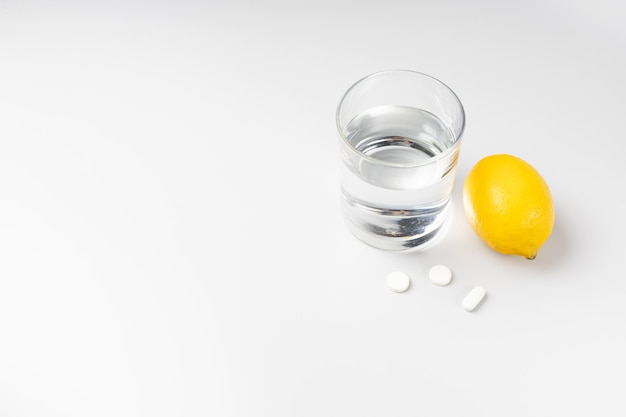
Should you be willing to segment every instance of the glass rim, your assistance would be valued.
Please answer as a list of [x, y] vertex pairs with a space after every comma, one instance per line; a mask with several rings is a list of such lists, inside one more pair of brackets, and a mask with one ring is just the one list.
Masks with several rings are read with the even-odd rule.
[[[459, 98], [453, 90], [446, 84], [440, 80], [430, 75], [418, 71], [402, 69], [390, 69], [375, 72], [361, 78], [351, 85], [342, 96], [337, 107], [336, 114], [336, 125], [342, 140], [351, 150], [355, 152], [361, 157], [375, 164], [401, 168], [407, 168], [424, 166], [438, 161], [448, 156], [453, 152], [459, 143], [464, 132], [465, 126], [465, 110]], [[407, 73], [427, 78], [444, 87], [452, 95], [459, 107], [461, 118], [461, 124], [458, 135], [455, 135], [454, 141], [451, 146], [443, 152], [424, 161], [419, 163], [402, 163], [383, 161], [366, 154], [359, 150], [350, 143], [346, 136], [340, 121], [340, 112], [348, 94], [363, 82], [373, 77], [381, 75], [387, 73]]]

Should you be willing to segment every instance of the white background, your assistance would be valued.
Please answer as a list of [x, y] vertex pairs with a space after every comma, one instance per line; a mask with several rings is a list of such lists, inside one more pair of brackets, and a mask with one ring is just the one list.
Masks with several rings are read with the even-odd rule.
[[[626, 325], [624, 116], [626, 112], [626, 6], [620, 1], [436, 2], [414, 1], [169, 1], [57, 2], [0, 0], [0, 416], [559, 416], [626, 416]], [[424, 253], [388, 253], [369, 248], [347, 233], [339, 213], [335, 108], [342, 94], [354, 81], [374, 71], [401, 67], [428, 73], [447, 83], [461, 98], [468, 116], [453, 196], [452, 228], [439, 245]], [[470, 168], [482, 157], [495, 153], [512, 153], [535, 165], [552, 189], [557, 219], [553, 234], [534, 261], [497, 254], [486, 247], [469, 228], [461, 208], [461, 185]], [[477, 311], [468, 314], [461, 308], [461, 299], [473, 285], [484, 285], [488, 297]], [[404, 294], [391, 293], [385, 286], [386, 273], [399, 269], [411, 275], [412, 287]], [[449, 287], [435, 287], [426, 276], [434, 263], [448, 264], [455, 276]]]

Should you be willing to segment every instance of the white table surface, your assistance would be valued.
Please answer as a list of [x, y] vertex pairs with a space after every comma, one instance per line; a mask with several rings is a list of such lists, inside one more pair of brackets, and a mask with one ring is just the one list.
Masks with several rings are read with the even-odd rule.
[[[626, 328], [625, 217], [626, 7], [621, 1], [568, 2], [358, 1], [317, 2], [165, 1], [59, 2], [0, 0], [0, 416], [359, 416], [626, 416]], [[460, 97], [468, 115], [453, 197], [452, 228], [439, 245], [424, 253], [389, 253], [373, 249], [352, 238], [341, 221], [338, 202], [335, 108], [343, 92], [361, 76], [392, 67], [429, 73], [447, 83]], [[493, 153], [512, 153], [535, 165], [552, 188], [557, 218], [553, 233], [534, 261], [496, 254], [479, 241], [465, 220], [460, 200], [463, 178], [479, 159]], [[426, 271], [437, 262], [449, 265], [455, 276], [448, 288], [429, 284]], [[411, 275], [410, 291], [398, 295], [385, 288], [385, 275], [395, 269]], [[483, 285], [489, 295], [473, 314], [462, 310], [461, 299], [473, 285]]]

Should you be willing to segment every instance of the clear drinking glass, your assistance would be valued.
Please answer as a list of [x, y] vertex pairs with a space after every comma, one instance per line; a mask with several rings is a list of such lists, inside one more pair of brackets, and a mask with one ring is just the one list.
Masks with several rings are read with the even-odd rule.
[[463, 106], [453, 91], [437, 79], [421, 73], [407, 70], [390, 70], [372, 74], [358, 81], [345, 93], [338, 106], [336, 118], [340, 139], [342, 206], [345, 220], [352, 233], [362, 241], [372, 246], [386, 250], [424, 249], [433, 244], [446, 224], [446, 214], [453, 184], [465, 119]]

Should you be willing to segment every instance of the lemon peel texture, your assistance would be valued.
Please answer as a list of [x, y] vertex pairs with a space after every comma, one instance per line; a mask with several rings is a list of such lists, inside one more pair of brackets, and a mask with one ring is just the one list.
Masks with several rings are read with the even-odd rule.
[[537, 170], [527, 162], [515, 156], [504, 154], [499, 154], [484, 157], [472, 168], [465, 180], [463, 190], [463, 203], [466, 216], [471, 226], [478, 236], [490, 247], [499, 253], [522, 256], [528, 259], [534, 259], [539, 249], [551, 234], [555, 219], [553, 200], [548, 186]]

